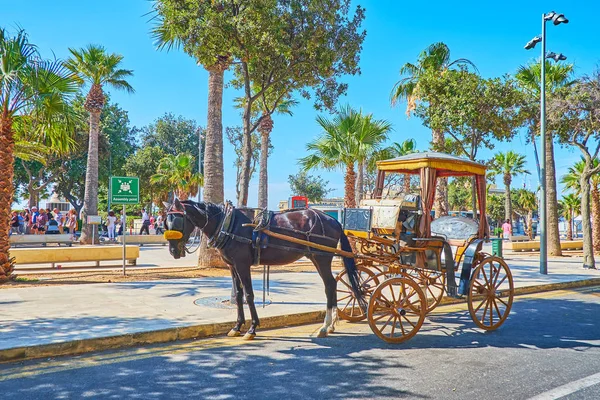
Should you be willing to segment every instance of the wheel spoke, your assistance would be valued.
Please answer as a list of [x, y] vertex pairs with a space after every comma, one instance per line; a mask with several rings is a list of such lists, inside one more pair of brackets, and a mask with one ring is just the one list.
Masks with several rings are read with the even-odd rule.
[[498, 316], [499, 321], [501, 318], [502, 320], [502, 316], [503, 316], [494, 298], [492, 298], [493, 304], [495, 309], [496, 309]]
[[503, 282], [508, 278], [508, 275], [504, 275], [504, 276], [500, 282], [494, 287], [496, 291], [499, 287], [500, 287]]
[[397, 301], [396, 298], [394, 291], [394, 289], [393, 285], [391, 285], [389, 286], [391, 293], [391, 295], [393, 300], [393, 304], [395, 305]]
[[356, 299], [355, 298], [351, 299], [353, 300], [352, 303], [352, 307], [350, 311], [350, 317], [353, 317], [354, 316], [354, 312], [356, 303]]
[[351, 297], [342, 309], [342, 310], [346, 310], [348, 306], [353, 299], [353, 297]]
[[381, 329], [380, 327], [380, 332], [384, 333], [383, 332], [389, 323], [392, 318], [394, 318], [394, 315], [392, 314], [385, 323]]
[[401, 317], [398, 321], [398, 323], [401, 329], [402, 335], [405, 336], [406, 334], [402, 321]]
[[394, 315], [394, 319], [390, 335], [390, 338], [393, 338], [394, 337], [394, 333], [397, 321], [397, 317], [395, 316]]
[[488, 297], [484, 298], [481, 302], [474, 310], [475, 313], [479, 310], [484, 303], [485, 301], [486, 303], [487, 298]]
[[417, 326], [404, 315], [402, 315], [402, 319], [403, 318], [414, 328]]
[[338, 299], [338, 301], [341, 301], [346, 299], [353, 296], [351, 295], [353, 294], [348, 294], [348, 295], [342, 298]]
[[387, 310], [388, 312], [381, 314], [376, 317], [373, 317], [373, 321], [378, 321], [386, 316], [391, 314], [394, 311], [391, 309], [381, 309], [383, 310]]
[[508, 308], [508, 304], [501, 298], [500, 297], [496, 297], [497, 300], [501, 302], [504, 306]]
[[483, 315], [481, 321], [483, 323], [485, 323], [485, 319], [487, 314], [489, 304], [489, 300], [490, 299], [486, 298], [486, 305], [484, 309]]

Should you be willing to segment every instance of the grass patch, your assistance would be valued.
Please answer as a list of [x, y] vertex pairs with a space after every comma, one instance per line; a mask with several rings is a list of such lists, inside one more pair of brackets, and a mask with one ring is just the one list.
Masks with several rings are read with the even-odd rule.
[[17, 277], [13, 280], [16, 282], [38, 282], [39, 280], [40, 279], [35, 279], [23, 277]]

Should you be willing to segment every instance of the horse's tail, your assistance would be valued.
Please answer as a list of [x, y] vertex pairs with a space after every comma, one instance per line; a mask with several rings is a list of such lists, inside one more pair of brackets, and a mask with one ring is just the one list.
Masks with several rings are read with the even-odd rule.
[[[354, 257], [343, 257], [344, 266], [350, 282], [354, 295], [357, 300], [360, 307], [364, 310], [366, 310], [366, 301], [362, 292], [360, 285], [359, 274], [356, 265]], [[348, 252], [352, 252], [353, 250], [347, 237], [342, 229], [340, 240], [341, 244], [341, 249]]]

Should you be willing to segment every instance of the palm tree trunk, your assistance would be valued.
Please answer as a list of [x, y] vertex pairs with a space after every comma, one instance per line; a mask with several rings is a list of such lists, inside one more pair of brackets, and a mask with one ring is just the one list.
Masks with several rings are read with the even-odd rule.
[[347, 163], [346, 166], [346, 173], [344, 178], [345, 184], [345, 199], [344, 206], [348, 208], [356, 208], [355, 190], [356, 182], [356, 174], [354, 170], [354, 163]]
[[562, 251], [560, 246], [560, 242], [558, 220], [558, 203], [557, 196], [556, 175], [554, 157], [553, 135], [551, 131], [548, 131], [546, 141], [546, 196], [547, 202], [546, 207], [547, 229], [548, 254], [554, 256], [562, 256]]
[[583, 264], [584, 268], [595, 268], [595, 264], [592, 241], [592, 229], [590, 221], [590, 184], [589, 180], [590, 176], [585, 171], [581, 175], [580, 179], [581, 193], [581, 212], [582, 220], [583, 242], [583, 258], [584, 256]]
[[527, 219], [528, 233], [527, 231], [530, 240], [534, 239], [533, 238], [533, 212], [532, 210], [528, 210]]
[[356, 200], [355, 200], [357, 205], [360, 205], [361, 200], [363, 199], [364, 181], [364, 174], [365, 164], [364, 160], [362, 160], [358, 162], [358, 170], [356, 182], [356, 194], [355, 196]]
[[85, 184], [84, 201], [81, 218], [83, 222], [83, 226], [80, 241], [83, 244], [92, 244], [92, 236], [97, 244], [99, 240], [97, 233], [97, 225], [87, 224], [87, 215], [97, 215], [98, 211], [98, 146], [100, 115], [99, 111], [90, 112], [89, 122], [90, 126], [88, 152]]
[[568, 226], [567, 227], [567, 240], [571, 241], [572, 239], [573, 241], [573, 213], [570, 209], [569, 211], [569, 217], [566, 222], [567, 222]]
[[[448, 203], [448, 182], [447, 178], [438, 178], [437, 182], [434, 206], [435, 218], [437, 218], [448, 215], [449, 206]], [[432, 146], [434, 151], [444, 151], [445, 140], [443, 131], [433, 130], [432, 133]]]
[[3, 172], [0, 176], [0, 284], [10, 279], [14, 266], [10, 259], [9, 252], [10, 245], [9, 236], [11, 212], [14, 190], [13, 182], [14, 168], [14, 143], [12, 127], [12, 120], [5, 111], [0, 117], [0, 149], [0, 168]]
[[268, 173], [267, 166], [268, 162], [269, 140], [269, 132], [265, 131], [266, 132], [261, 132], [261, 141], [260, 162], [258, 203], [258, 208], [268, 208]]
[[511, 220], [511, 224], [513, 223], [512, 218], [512, 211], [511, 190], [511, 182], [505, 180], [505, 188], [506, 192], [505, 199], [505, 220], [509, 219]]
[[600, 252], [600, 191], [597, 185], [592, 185], [591, 194], [592, 227], [593, 247], [595, 252]]
[[[217, 65], [207, 69], [209, 73], [208, 92], [208, 101], [207, 122], [205, 144], [206, 151], [204, 157], [204, 201], [218, 204], [224, 202], [223, 160], [222, 104], [224, 73], [226, 67]], [[223, 261], [218, 250], [207, 247], [206, 236], [203, 235], [201, 245], [199, 251], [199, 258], [198, 263], [199, 267], [211, 267], [224, 265]]]

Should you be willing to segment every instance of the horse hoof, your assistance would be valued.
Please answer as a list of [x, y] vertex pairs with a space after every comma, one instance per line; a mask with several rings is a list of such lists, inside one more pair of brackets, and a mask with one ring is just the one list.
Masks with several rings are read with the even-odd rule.
[[227, 335], [229, 337], [236, 337], [241, 336], [241, 332], [239, 330], [235, 330], [233, 329], [229, 331]]
[[327, 337], [327, 330], [319, 330], [319, 332], [317, 336], [319, 338], [323, 338]]
[[256, 334], [250, 333], [246, 333], [243, 338], [245, 340], [253, 340], [255, 338]]
[[328, 326], [327, 333], [329, 333], [330, 334], [335, 332], [335, 327], [331, 326], [329, 328]]

